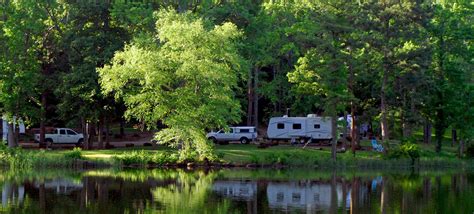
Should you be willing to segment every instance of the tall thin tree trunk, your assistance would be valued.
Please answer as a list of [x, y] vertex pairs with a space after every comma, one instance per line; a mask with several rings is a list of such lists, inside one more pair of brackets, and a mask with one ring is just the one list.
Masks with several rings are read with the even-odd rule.
[[102, 119], [99, 119], [98, 123], [97, 121], [97, 128], [98, 132], [97, 136], [98, 144], [98, 149], [102, 149], [104, 148], [103, 137], [103, 123]]
[[14, 135], [15, 145], [18, 146], [19, 146], [19, 140], [20, 136], [19, 131], [19, 127], [20, 121], [18, 115], [15, 116], [16, 119], [14, 121], [14, 133], [13, 131]]
[[253, 78], [252, 73], [253, 75], [252, 69], [249, 69], [248, 75], [247, 86], [247, 98], [248, 102], [247, 109], [247, 124], [248, 126], [252, 125], [253, 109], [253, 95], [254, 97], [253, 90]]
[[451, 147], [455, 147], [454, 146], [457, 142], [457, 133], [456, 129], [452, 129], [451, 134], [452, 132], [452, 136]]
[[258, 132], [259, 121], [258, 120], [259, 105], [258, 107], [259, 98], [259, 94], [257, 88], [258, 90], [258, 76], [259, 70], [256, 66], [255, 68], [254, 77], [254, 88], [253, 92], [254, 106], [253, 110], [254, 112], [254, 125]]
[[464, 140], [462, 139], [460, 139], [459, 144], [459, 155], [458, 153], [459, 158], [463, 158], [464, 152]]
[[425, 144], [431, 144], [432, 127], [432, 126], [431, 122], [427, 119], [425, 119], [424, 130], [424, 140], [423, 140]]
[[331, 118], [331, 129], [332, 127], [331, 133], [332, 137], [331, 150], [331, 156], [334, 163], [336, 162], [336, 158], [337, 140], [337, 116], [333, 115]]
[[[386, 98], [386, 92], [387, 88], [389, 71], [388, 58], [388, 49], [387, 51], [384, 47], [383, 54], [383, 66], [382, 81], [381, 86], [380, 97], [381, 101], [380, 102], [381, 118], [380, 122], [381, 127], [382, 141], [385, 141], [389, 139], [389, 130], [387, 118], [388, 111], [387, 107]], [[384, 36], [387, 41], [389, 40], [389, 33], [388, 35], [389, 27], [389, 20], [384, 20], [385, 35]]]
[[85, 149], [88, 149], [87, 146], [88, 133], [87, 130], [87, 125], [85, 120], [84, 117], [81, 117], [81, 127], [83, 135], [83, 143], [82, 147]]
[[380, 122], [381, 128], [382, 141], [388, 140], [389, 138], [388, 122], [387, 117], [387, 110], [385, 98], [385, 93], [382, 91], [386, 90], [385, 87], [386, 81], [386, 77], [384, 74], [384, 80], [382, 84], [381, 103], [380, 107], [381, 109], [381, 118]]
[[125, 136], [125, 127], [124, 129], [125, 125], [125, 121], [122, 116], [120, 119], [120, 135], [123, 139]]
[[356, 125], [355, 107], [355, 106], [352, 101], [351, 104], [351, 118], [352, 116], [351, 125], [351, 149], [354, 156], [356, 151], [356, 146], [358, 138], [358, 129]]
[[45, 138], [46, 130], [45, 126], [46, 114], [46, 104], [47, 106], [46, 92], [43, 92], [41, 95], [41, 103], [40, 122], [40, 132], [39, 147], [42, 148], [46, 148]]
[[17, 147], [17, 145], [15, 141], [14, 125], [13, 122], [9, 122], [8, 125], [8, 147], [12, 148]]
[[105, 130], [106, 130], [105, 137], [105, 143], [106, 147], [109, 147], [110, 145], [110, 138], [109, 134], [110, 130], [110, 125], [109, 120], [107, 116], [104, 116]]

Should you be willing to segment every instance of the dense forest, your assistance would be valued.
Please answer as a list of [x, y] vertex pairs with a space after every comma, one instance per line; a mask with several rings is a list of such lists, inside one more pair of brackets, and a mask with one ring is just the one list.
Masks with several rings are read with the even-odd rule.
[[[41, 127], [43, 142], [45, 126], [82, 127], [84, 133], [92, 134], [92, 129], [108, 129], [111, 124], [123, 124], [127, 120], [149, 129], [158, 130], [157, 138], [170, 144], [182, 143], [202, 154], [209, 152], [205, 131], [234, 124], [252, 125], [264, 130], [269, 117], [287, 114], [298, 116], [317, 114], [337, 118], [348, 114], [352, 115], [352, 131], [362, 124], [370, 124], [374, 132], [384, 140], [410, 138], [416, 130], [423, 131], [425, 144], [431, 142], [431, 129], [436, 136], [436, 151], [440, 152], [444, 133], [453, 132], [461, 144], [473, 140], [474, 131], [474, 2], [394, 1], [320, 1], [316, 0], [270, 1], [247, 0], [233, 1], [220, 0], [186, 1], [142, 1], [2, 0], [0, 18], [0, 110], [9, 118], [21, 118], [33, 127]], [[353, 137], [352, 144], [357, 144], [357, 138]]]

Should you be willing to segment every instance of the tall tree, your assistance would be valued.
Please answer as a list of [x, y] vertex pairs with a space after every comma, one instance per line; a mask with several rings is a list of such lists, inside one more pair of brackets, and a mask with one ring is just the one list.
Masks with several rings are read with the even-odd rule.
[[[443, 136], [447, 128], [452, 124], [457, 129], [469, 130], [471, 123], [465, 124], [466, 119], [470, 116], [466, 115], [469, 111], [469, 95], [472, 95], [472, 74], [474, 53], [473, 48], [474, 35], [473, 12], [473, 6], [468, 4], [459, 4], [447, 3], [443, 5], [435, 5], [433, 18], [429, 29], [431, 37], [430, 37], [434, 51], [432, 67], [433, 81], [433, 95], [427, 107], [434, 122], [435, 133], [436, 137], [436, 151], [440, 153], [442, 146]], [[470, 133], [470, 131], [464, 133]]]
[[[100, 149], [104, 147], [102, 134], [107, 122], [107, 118], [111, 113], [115, 105], [113, 98], [104, 96], [101, 92], [99, 81], [99, 76], [96, 71], [96, 67], [101, 67], [112, 58], [115, 52], [123, 47], [123, 43], [128, 37], [122, 28], [116, 27], [111, 22], [111, 17], [109, 12], [111, 5], [107, 3], [89, 4], [76, 3], [70, 5], [68, 17], [71, 21], [67, 25], [67, 29], [64, 33], [63, 45], [68, 57], [70, 68], [61, 74], [61, 84], [57, 87], [55, 92], [57, 96], [61, 98], [58, 108], [60, 115], [67, 121], [81, 121], [84, 133], [88, 134], [96, 131], [94, 130], [88, 130], [84, 127], [91, 127], [95, 125], [98, 131], [98, 145]], [[85, 144], [86, 149], [91, 148], [92, 141], [91, 137], [86, 137]]]
[[36, 119], [38, 103], [36, 97], [36, 88], [39, 78], [39, 73], [40, 63], [37, 58], [40, 46], [41, 34], [46, 27], [43, 21], [45, 20], [46, 14], [39, 8], [37, 3], [33, 1], [7, 1], [2, 4], [3, 13], [2, 22], [0, 22], [0, 26], [2, 30], [0, 34], [0, 45], [1, 49], [0, 62], [0, 103], [2, 113], [8, 115], [9, 125], [8, 129], [9, 135], [8, 139], [10, 148], [17, 146], [13, 128], [13, 117], [29, 120]]
[[162, 143], [168, 143], [172, 146], [181, 148], [181, 160], [197, 155], [200, 159], [213, 157], [212, 148], [205, 136], [204, 130], [219, 127], [226, 127], [229, 122], [238, 122], [240, 111], [239, 103], [234, 98], [238, 79], [242, 77], [241, 71], [244, 61], [237, 51], [237, 39], [242, 35], [232, 23], [226, 23], [213, 27], [209, 21], [197, 18], [188, 12], [180, 14], [172, 10], [162, 10], [156, 14], [157, 22], [157, 35], [126, 46], [124, 51], [116, 53], [111, 64], [99, 70], [104, 93], [115, 93], [116, 97], [121, 97], [124, 101], [128, 108], [126, 114], [130, 118], [135, 118], [145, 122], [151, 127], [155, 127], [159, 120], [168, 127], [161, 130], [156, 134], [156, 139]]

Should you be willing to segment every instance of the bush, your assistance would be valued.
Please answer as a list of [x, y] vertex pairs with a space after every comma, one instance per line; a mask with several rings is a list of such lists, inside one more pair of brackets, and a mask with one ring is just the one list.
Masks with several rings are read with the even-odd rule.
[[179, 159], [179, 154], [175, 153], [158, 153], [160, 154], [156, 154], [151, 158], [151, 162], [157, 164], [161, 165], [168, 164], [173, 164], [178, 163]]
[[412, 162], [412, 165], [414, 165], [415, 161], [420, 158], [420, 150], [418, 146], [417, 145], [410, 142], [402, 142], [402, 143], [399, 147], [394, 149], [388, 153], [388, 157], [392, 159], [406, 158], [410, 158]]
[[65, 158], [72, 159], [80, 159], [84, 158], [82, 156], [82, 149], [80, 148], [75, 148], [71, 151], [69, 151], [64, 154]]
[[119, 161], [124, 165], [128, 165], [137, 164], [144, 165], [151, 161], [151, 156], [144, 151], [145, 150], [141, 150], [139, 151], [133, 151], [124, 153], [121, 155], [115, 156], [115, 159]]
[[20, 169], [29, 168], [33, 167], [35, 160], [35, 155], [30, 152], [23, 151], [21, 148], [9, 148], [4, 145], [0, 147], [0, 162], [7, 165], [11, 168]]

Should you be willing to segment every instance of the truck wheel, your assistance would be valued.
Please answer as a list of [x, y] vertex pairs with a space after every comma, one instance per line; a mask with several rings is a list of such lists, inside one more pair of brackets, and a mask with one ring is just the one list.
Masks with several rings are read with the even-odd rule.
[[46, 144], [47, 147], [52, 148], [53, 144], [53, 140], [48, 138], [48, 139], [45, 140]]
[[218, 142], [216, 138], [215, 137], [211, 137], [207, 139], [211, 140], [213, 143], [217, 144]]
[[82, 147], [83, 143], [83, 139], [78, 139], [80, 140], [76, 143], [76, 147]]
[[243, 144], [249, 144], [250, 141], [248, 141], [250, 140], [244, 137], [243, 136], [240, 140], [240, 143]]

